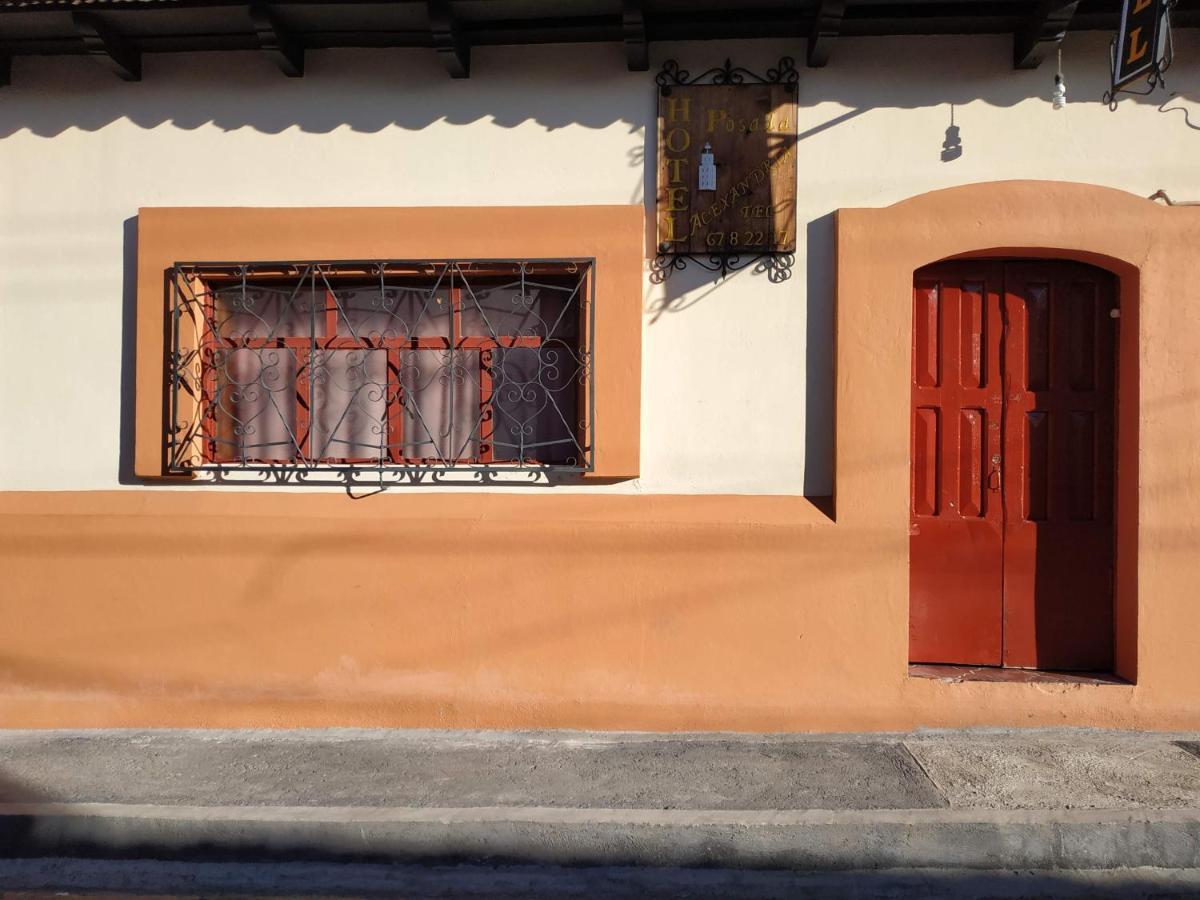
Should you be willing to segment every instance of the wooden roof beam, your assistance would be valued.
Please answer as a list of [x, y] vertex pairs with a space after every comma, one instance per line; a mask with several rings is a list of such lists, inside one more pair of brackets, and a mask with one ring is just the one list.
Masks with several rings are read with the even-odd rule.
[[628, 71], [647, 71], [649, 67], [649, 44], [646, 30], [643, 0], [622, 0], [622, 26]]
[[249, 7], [249, 13], [260, 48], [269, 54], [280, 70], [288, 77], [302, 77], [304, 73], [304, 48], [282, 24], [278, 16], [264, 0], [254, 0]]
[[463, 36], [461, 27], [451, 11], [448, 0], [428, 0], [428, 11], [434, 48], [446, 69], [452, 78], [470, 78], [470, 47]]
[[73, 26], [77, 34], [82, 38], [88, 55], [105, 65], [125, 81], [141, 81], [141, 54], [120, 35], [107, 26], [93, 12], [77, 11], [71, 14]]
[[1058, 49], [1074, 16], [1079, 0], [1042, 0], [1024, 27], [1014, 35], [1014, 69], [1036, 69], [1046, 57]]
[[808, 67], [824, 67], [828, 62], [833, 44], [840, 33], [847, 0], [820, 0], [814, 18], [808, 38], [807, 63]]

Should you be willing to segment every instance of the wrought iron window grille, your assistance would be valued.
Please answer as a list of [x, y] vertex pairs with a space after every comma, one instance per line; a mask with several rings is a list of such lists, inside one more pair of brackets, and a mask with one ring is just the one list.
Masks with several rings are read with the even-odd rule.
[[594, 260], [588, 259], [180, 262], [167, 271], [169, 329], [167, 472], [213, 482], [319, 484], [377, 488], [409, 484], [544, 484], [573, 478], [594, 470]]

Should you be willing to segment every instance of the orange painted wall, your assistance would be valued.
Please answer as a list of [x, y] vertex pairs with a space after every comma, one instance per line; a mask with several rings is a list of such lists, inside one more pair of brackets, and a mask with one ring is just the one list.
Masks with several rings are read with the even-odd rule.
[[[1079, 185], [1012, 181], [939, 191], [881, 210], [842, 210], [838, 217], [836, 522], [801, 497], [393, 492], [359, 501], [329, 493], [147, 488], [113, 493], [0, 493], [0, 555], [7, 578], [0, 599], [0, 720], [8, 726], [361, 726], [649, 729], [860, 730], [932, 726], [1069, 724], [1143, 728], [1200, 728], [1200, 656], [1193, 647], [1200, 628], [1200, 376], [1200, 321], [1189, 301], [1200, 284], [1200, 209], [1168, 209], [1118, 191]], [[1134, 686], [949, 683], [907, 677], [908, 407], [912, 270], [935, 259], [975, 252], [1046, 252], [1047, 248], [1114, 268], [1123, 283], [1122, 349], [1122, 424], [1119, 559], [1122, 671], [1137, 675]]]

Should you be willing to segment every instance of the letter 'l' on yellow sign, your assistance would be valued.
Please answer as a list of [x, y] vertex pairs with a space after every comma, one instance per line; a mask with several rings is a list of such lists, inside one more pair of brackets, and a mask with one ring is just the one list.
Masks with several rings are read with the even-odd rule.
[[1169, 27], [1165, 13], [1164, 0], [1123, 0], [1116, 55], [1113, 64], [1112, 92], [1116, 91], [1156, 71], [1164, 48], [1165, 28]]

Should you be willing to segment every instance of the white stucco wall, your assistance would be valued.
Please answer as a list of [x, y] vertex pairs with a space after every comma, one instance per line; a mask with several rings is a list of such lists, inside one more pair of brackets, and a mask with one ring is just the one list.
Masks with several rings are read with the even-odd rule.
[[[142, 206], [223, 205], [263, 206], [588, 204], [642, 202], [652, 163], [656, 99], [652, 73], [628, 73], [618, 45], [476, 49], [470, 80], [451, 81], [429, 51], [333, 51], [309, 53], [306, 78], [286, 80], [264, 55], [250, 53], [147, 57], [142, 83], [126, 84], [86, 58], [16, 59], [11, 86], [0, 89], [0, 490], [118, 488], [122, 435], [122, 315], [126, 222]], [[1057, 113], [1048, 104], [1054, 64], [1032, 72], [1013, 72], [1009, 38], [842, 39], [827, 69], [801, 69], [798, 222], [800, 243], [791, 280], [778, 285], [746, 270], [720, 283], [695, 270], [675, 275], [664, 288], [645, 281], [642, 476], [637, 482], [587, 490], [662, 492], [829, 493], [831, 485], [832, 230], [829, 215], [835, 208], [884, 205], [939, 187], [987, 180], [1033, 178], [1094, 182], [1146, 195], [1161, 187], [1179, 199], [1200, 199], [1200, 34], [1180, 31], [1169, 93], [1123, 100], [1116, 113], [1104, 107], [1108, 35], [1070, 35], [1064, 46], [1064, 67], [1071, 104]], [[784, 54], [804, 59], [799, 42], [655, 46], [651, 69], [672, 55], [695, 72], [729, 57], [760, 71]], [[939, 158], [953, 109], [964, 152], [950, 163]]]

